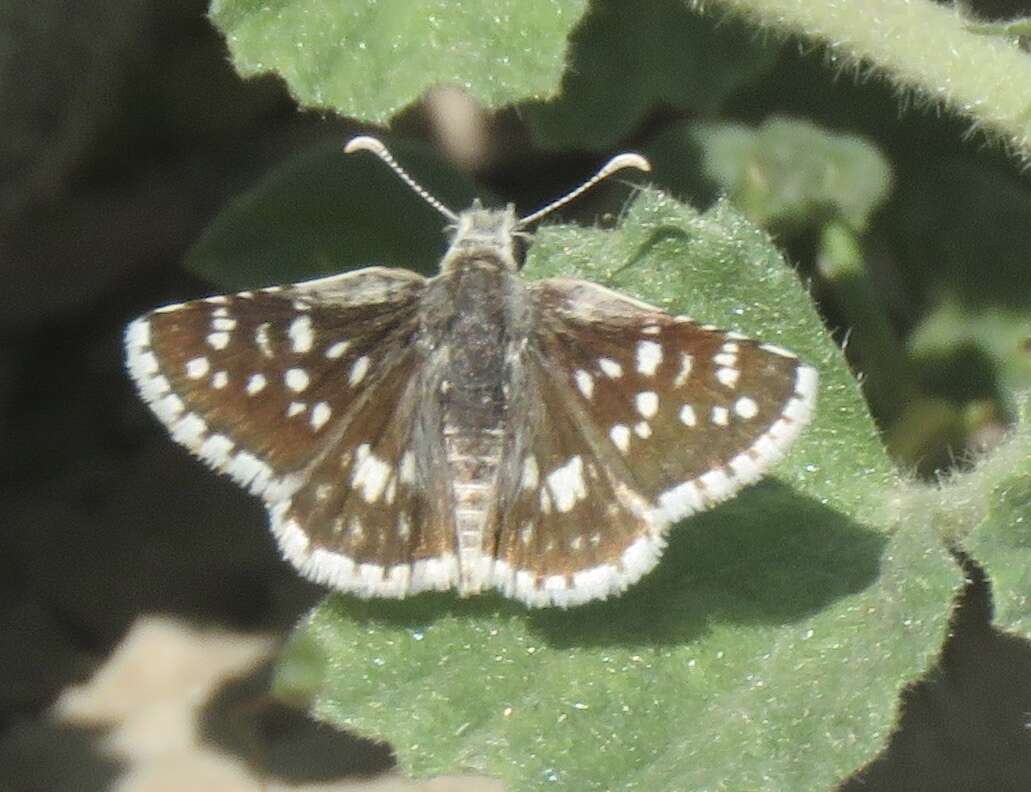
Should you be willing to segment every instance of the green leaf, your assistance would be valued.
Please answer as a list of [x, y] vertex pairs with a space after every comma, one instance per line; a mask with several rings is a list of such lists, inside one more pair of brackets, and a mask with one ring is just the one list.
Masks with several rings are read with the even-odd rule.
[[1001, 400], [1009, 412], [1013, 395], [1031, 386], [1031, 357], [1027, 352], [1027, 338], [1031, 333], [1031, 291], [1029, 287], [1028, 252], [1031, 248], [1031, 198], [1025, 185], [1010, 172], [984, 163], [952, 157], [935, 157], [901, 173], [893, 209], [877, 222], [891, 246], [908, 265], [898, 271], [915, 302], [923, 305], [923, 315], [910, 334], [909, 349], [931, 391], [953, 401], [991, 398]]
[[657, 192], [643, 191], [616, 232], [559, 226], [540, 230], [527, 262], [527, 276], [571, 275], [605, 283], [662, 306], [790, 347], [822, 369], [821, 402], [815, 422], [771, 478], [722, 506], [677, 525], [658, 569], [617, 599], [572, 609], [531, 611], [492, 595], [463, 600], [441, 593], [393, 603], [330, 595], [299, 628], [280, 668], [279, 693], [311, 700], [317, 717], [392, 745], [405, 772], [420, 776], [471, 769], [502, 779], [510, 790], [585, 790], [825, 789], [874, 756], [891, 730], [897, 692], [930, 665], [940, 645], [958, 572], [925, 520], [897, 523], [885, 494], [897, 483], [857, 388], [799, 284], [764, 234], [724, 201], [701, 216]]
[[[442, 231], [446, 222], [437, 211], [417, 198], [382, 162], [369, 153], [344, 154], [342, 142], [333, 141], [315, 147], [284, 162], [225, 208], [188, 253], [186, 267], [223, 287], [235, 290], [298, 281], [370, 265], [398, 266], [434, 275], [447, 243]], [[476, 187], [422, 145], [385, 139], [404, 166], [443, 202], [461, 210], [470, 204]]]
[[738, 21], [705, 16], [690, 10], [682, 0], [655, 0], [645, 5], [614, 0], [598, 0], [571, 36], [570, 67], [563, 78], [561, 96], [546, 103], [532, 103], [521, 110], [539, 144], [552, 149], [568, 148], [605, 150], [619, 143], [657, 107], [704, 115], [714, 114], [733, 93], [765, 73], [774, 64], [780, 45], [758, 40], [753, 29]]
[[685, 160], [683, 149], [688, 146], [700, 152], [702, 173], [719, 192], [726, 193], [754, 222], [782, 233], [792, 233], [804, 228], [819, 227], [829, 220], [839, 220], [860, 231], [865, 228], [872, 214], [891, 193], [892, 177], [890, 165], [873, 144], [857, 136], [833, 133], [806, 121], [774, 117], [755, 128], [729, 123], [693, 123], [675, 127], [655, 141], [648, 150], [657, 172], [670, 174], [672, 188], [680, 189], [680, 181], [696, 178], [685, 168], [693, 168], [693, 157]]
[[564, 66], [567, 35], [584, 11], [586, 0], [470, 0], [459, 3], [442, 0], [353, 0], [347, 3], [318, 0], [211, 0], [210, 16], [227, 40], [234, 64], [243, 77], [272, 72], [281, 76], [298, 102], [304, 106], [325, 108], [372, 123], [383, 123], [438, 82], [456, 83], [491, 108], [530, 98], [546, 97], [555, 93]]
[[[993, 395], [997, 389], [1010, 396], [1023, 389], [1031, 388], [1031, 355], [1027, 355], [1028, 341], [1031, 336], [1031, 311], [1017, 311], [1005, 307], [965, 306], [949, 296], [931, 308], [913, 330], [909, 339], [910, 351], [925, 369], [925, 376], [938, 375], [937, 390], [954, 397], [978, 398]], [[969, 358], [975, 349], [988, 370], [977, 375], [970, 371], [960, 373], [958, 366], [963, 357]]]
[[994, 606], [994, 625], [1031, 640], [1031, 391], [1026, 391], [1018, 399], [1018, 424], [1012, 436], [973, 472], [959, 477], [951, 485], [958, 495], [979, 512], [982, 518], [976, 529], [963, 541], [963, 546], [987, 571], [992, 587]]

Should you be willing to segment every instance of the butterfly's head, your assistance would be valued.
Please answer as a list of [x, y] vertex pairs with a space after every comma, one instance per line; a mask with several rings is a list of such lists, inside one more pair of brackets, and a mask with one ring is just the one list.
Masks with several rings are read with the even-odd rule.
[[484, 209], [477, 199], [472, 207], [459, 214], [456, 222], [449, 227], [450, 247], [441, 264], [441, 272], [447, 272], [453, 269], [461, 262], [475, 259], [481, 261], [494, 259], [505, 269], [515, 272], [518, 268], [515, 237], [521, 233], [518, 229], [519, 222], [513, 205], [509, 205], [503, 209]]

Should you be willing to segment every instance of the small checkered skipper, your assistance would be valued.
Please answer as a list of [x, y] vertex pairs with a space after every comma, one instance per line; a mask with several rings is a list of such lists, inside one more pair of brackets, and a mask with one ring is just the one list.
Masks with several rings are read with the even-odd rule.
[[649, 169], [639, 155], [620, 154], [577, 191], [520, 220], [511, 208], [452, 213], [413, 181], [375, 138], [358, 137], [345, 150], [373, 152], [451, 221], [451, 245], [435, 278], [378, 266], [302, 283], [213, 297], [160, 308], [130, 324], [126, 332], [127, 364], [141, 394], [178, 442], [264, 500], [282, 553], [309, 579], [362, 596], [402, 597], [427, 590], [457, 589], [463, 596], [494, 588], [531, 606], [574, 605], [621, 592], [657, 564], [672, 523], [727, 499], [781, 458], [812, 415], [817, 389], [817, 373], [788, 351], [678, 317], [591, 282], [559, 278], [528, 282], [521, 279], [512, 246], [527, 226], [620, 168]]

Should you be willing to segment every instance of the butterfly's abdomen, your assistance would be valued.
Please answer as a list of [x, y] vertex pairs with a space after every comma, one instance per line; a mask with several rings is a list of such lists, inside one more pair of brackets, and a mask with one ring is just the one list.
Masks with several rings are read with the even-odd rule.
[[484, 552], [486, 534], [497, 524], [497, 482], [507, 434], [508, 410], [507, 359], [526, 335], [521, 317], [522, 286], [511, 274], [486, 262], [474, 261], [441, 278], [433, 287], [448, 291], [448, 299], [430, 300], [435, 310], [425, 312], [431, 319], [424, 327], [424, 338], [434, 344], [430, 357], [439, 405], [440, 434], [451, 484], [456, 551], [460, 569], [459, 591], [463, 594], [477, 593], [489, 580], [492, 558]]

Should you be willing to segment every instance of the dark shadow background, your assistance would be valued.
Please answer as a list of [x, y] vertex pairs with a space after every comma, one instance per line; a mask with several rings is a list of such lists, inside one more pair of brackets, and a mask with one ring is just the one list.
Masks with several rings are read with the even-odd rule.
[[[107, 0], [87, 3], [11, 1], [0, 7], [0, 789], [12, 789], [5, 771], [39, 765], [38, 789], [59, 789], [62, 762], [89, 769], [85, 792], [108, 789], [120, 770], [98, 747], [99, 732], [53, 728], [52, 751], [5, 757], [5, 734], [39, 715], [63, 688], [94, 673], [140, 613], [171, 613], [195, 622], [283, 634], [320, 595], [279, 561], [260, 506], [229, 483], [211, 475], [171, 442], [135, 395], [122, 367], [121, 333], [126, 321], [152, 307], [209, 293], [212, 287], [180, 268], [185, 253], [224, 204], [290, 155], [327, 141], [344, 141], [355, 127], [341, 120], [299, 111], [276, 79], [238, 80], [201, 1]], [[902, 695], [900, 729], [880, 758], [841, 787], [848, 792], [912, 790], [1031, 790], [1031, 646], [990, 627], [990, 588], [974, 562], [963, 560], [971, 582], [953, 617], [952, 633], [937, 669]], [[872, 79], [859, 84], [826, 68], [819, 54], [788, 46], [774, 74], [739, 97], [731, 112], [745, 123], [779, 112], [847, 126], [850, 121], [916, 174], [922, 166], [913, 149], [953, 152], [1030, 189], [1011, 162], [978, 140], [962, 140], [965, 124], [915, 110], [900, 112], [892, 93]], [[391, 766], [388, 749], [332, 733], [264, 698], [267, 667], [230, 683], [206, 705], [202, 733], [214, 744], [245, 757], [272, 776], [297, 783], [379, 771]], [[598, 158], [581, 151], [549, 156], [533, 152], [514, 112], [491, 119], [492, 152], [473, 175], [494, 192], [525, 207], [541, 203], [588, 172]], [[889, 227], [879, 235], [885, 299], [902, 335], [915, 324], [925, 307], [907, 278], [907, 252]], [[995, 394], [994, 375], [975, 351], [965, 350], [927, 375], [943, 389], [959, 366], [971, 399]], [[403, 113], [393, 131], [432, 139], [435, 128], [424, 105]], [[676, 114], [658, 107], [624, 146], [637, 148]], [[804, 272], [812, 270], [813, 242], [803, 237], [783, 242]], [[884, 123], [868, 130], [870, 115], [854, 119], [856, 104], [882, 106]], [[1020, 7], [979, 4], [982, 15], [1016, 16]], [[906, 214], [905, 203], [894, 206], [890, 224], [929, 222]], [[861, 578], [877, 561], [872, 544], [856, 569]], [[290, 758], [301, 743], [312, 761], [302, 765]], [[834, 305], [822, 305], [832, 330], [837, 326]]]

